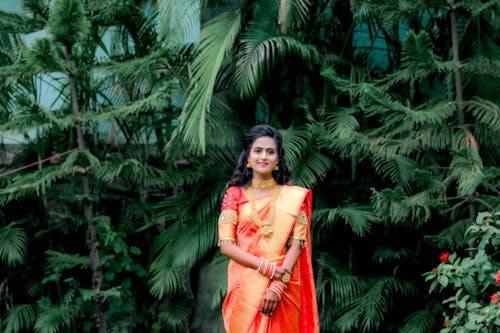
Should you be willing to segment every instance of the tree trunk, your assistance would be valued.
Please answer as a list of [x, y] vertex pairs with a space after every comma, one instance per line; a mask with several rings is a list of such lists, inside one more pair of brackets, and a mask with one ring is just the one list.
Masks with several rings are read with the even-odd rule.
[[[452, 49], [454, 65], [455, 89], [456, 90], [455, 101], [461, 103], [463, 100], [463, 91], [461, 74], [460, 67], [459, 47], [457, 27], [456, 16], [456, 9], [453, 3], [450, 12], [451, 29], [452, 45]], [[465, 127], [465, 117], [462, 105], [460, 103], [458, 106], [458, 119], [460, 127]]]
[[[457, 112], [459, 127], [465, 131], [469, 132], [468, 126], [465, 121], [465, 114], [461, 103], [463, 100], [463, 90], [461, 73], [460, 66], [459, 46], [458, 37], [456, 15], [456, 5], [452, 2], [450, 9], [450, 13], [452, 45], [452, 49], [454, 65], [455, 91], [456, 91], [455, 100], [458, 104], [458, 108]], [[477, 209], [473, 202], [474, 198], [473, 194], [467, 197], [469, 214], [471, 223], [474, 223], [477, 216]], [[470, 256], [474, 256], [474, 251], [470, 251]], [[467, 148], [468, 149], [472, 149], [468, 143]], [[468, 142], [469, 138], [466, 138]]]
[[[83, 207], [85, 218], [87, 222], [88, 230], [87, 241], [90, 253], [90, 264], [92, 271], [92, 283], [95, 294], [94, 298], [96, 309], [97, 325], [99, 333], [106, 333], [107, 329], [106, 317], [106, 313], [104, 309], [102, 298], [99, 293], [103, 279], [98, 249], [99, 245], [96, 230], [93, 221], [93, 208], [91, 203], [87, 201]], [[81, 115], [77, 95], [77, 91], [74, 73], [69, 70], [68, 75], [71, 93], [72, 106], [77, 134], [78, 149], [82, 150], [86, 148], [85, 140], [83, 135]], [[91, 194], [88, 176], [84, 170], [81, 175], [84, 196], [90, 198]], [[70, 45], [65, 45], [64, 51], [67, 64], [71, 64], [71, 55], [72, 49]]]

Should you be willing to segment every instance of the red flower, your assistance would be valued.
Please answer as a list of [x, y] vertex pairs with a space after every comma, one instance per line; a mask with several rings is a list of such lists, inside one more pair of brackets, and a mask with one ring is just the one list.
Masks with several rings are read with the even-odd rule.
[[446, 252], [442, 252], [440, 256], [440, 262], [442, 262], [443, 263], [448, 261], [450, 256], [450, 253]]
[[495, 303], [498, 304], [499, 302], [499, 297], [500, 295], [498, 293], [494, 293], [491, 297], [491, 303]]
[[500, 285], [500, 270], [498, 270], [496, 274], [496, 283]]

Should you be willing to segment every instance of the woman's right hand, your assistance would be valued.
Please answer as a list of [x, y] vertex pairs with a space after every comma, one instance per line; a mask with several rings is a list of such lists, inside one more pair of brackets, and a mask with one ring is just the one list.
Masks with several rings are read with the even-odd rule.
[[260, 310], [262, 314], [267, 315], [269, 316], [273, 314], [279, 302], [279, 298], [278, 297], [274, 292], [267, 290], [261, 303]]

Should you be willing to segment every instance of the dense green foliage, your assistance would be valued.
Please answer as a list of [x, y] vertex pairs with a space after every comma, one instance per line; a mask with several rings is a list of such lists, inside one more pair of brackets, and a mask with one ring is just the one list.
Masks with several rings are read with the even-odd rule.
[[456, 332], [460, 333], [473, 332], [497, 332], [500, 327], [500, 268], [500, 263], [497, 257], [500, 240], [500, 214], [480, 213], [474, 223], [467, 228], [464, 241], [465, 249], [469, 251], [469, 256], [463, 258], [455, 253], [442, 252], [440, 259], [441, 263], [426, 274], [426, 281], [430, 281], [430, 292], [437, 291], [448, 296], [443, 302], [447, 307], [441, 333]]
[[[422, 274], [431, 270], [441, 251], [460, 251], [465, 232], [480, 212], [500, 212], [500, 158], [499, 59], [500, 1], [492, 0], [450, 1], [357, 0], [345, 1], [325, 0], [183, 1], [85, 0], [22, 0], [24, 15], [0, 12], [0, 133], [17, 133], [25, 139], [22, 146], [1, 145], [2, 159], [14, 152], [13, 162], [0, 166], [0, 173], [61, 153], [55, 159], [0, 177], [0, 331], [5, 332], [99, 332], [220, 332], [220, 306], [225, 290], [226, 260], [216, 250], [216, 222], [224, 188], [241, 148], [241, 136], [252, 125], [265, 122], [275, 126], [283, 133], [288, 162], [293, 166], [295, 183], [314, 189], [313, 251], [322, 332], [434, 332], [442, 325], [447, 295], [430, 293]], [[22, 36], [44, 28], [47, 34], [28, 44]], [[50, 86], [55, 93], [47, 96], [39, 87]], [[491, 254], [493, 265], [498, 265], [498, 251]], [[194, 43], [185, 41], [197, 34]]]

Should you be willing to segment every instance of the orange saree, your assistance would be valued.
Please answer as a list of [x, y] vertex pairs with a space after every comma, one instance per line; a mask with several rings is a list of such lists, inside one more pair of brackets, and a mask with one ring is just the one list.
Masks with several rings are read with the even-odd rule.
[[[218, 225], [219, 231], [219, 240], [232, 240], [243, 250], [258, 257], [264, 257], [266, 260], [280, 264], [286, 254], [288, 240], [295, 238], [306, 242], [293, 271], [292, 277], [282, 298], [272, 316], [264, 316], [260, 311], [260, 305], [271, 280], [252, 269], [241, 265], [230, 259], [228, 267], [228, 290], [222, 309], [224, 324], [227, 333], [319, 333], [319, 324], [314, 281], [311, 259], [310, 228], [312, 201], [312, 194], [310, 190], [297, 186], [283, 185], [276, 200], [275, 215], [272, 235], [265, 240], [259, 232], [259, 228], [252, 218], [250, 203], [245, 191], [239, 187], [231, 187], [226, 192]], [[261, 220], [266, 220], [271, 210], [271, 195], [255, 199], [256, 210]]]

